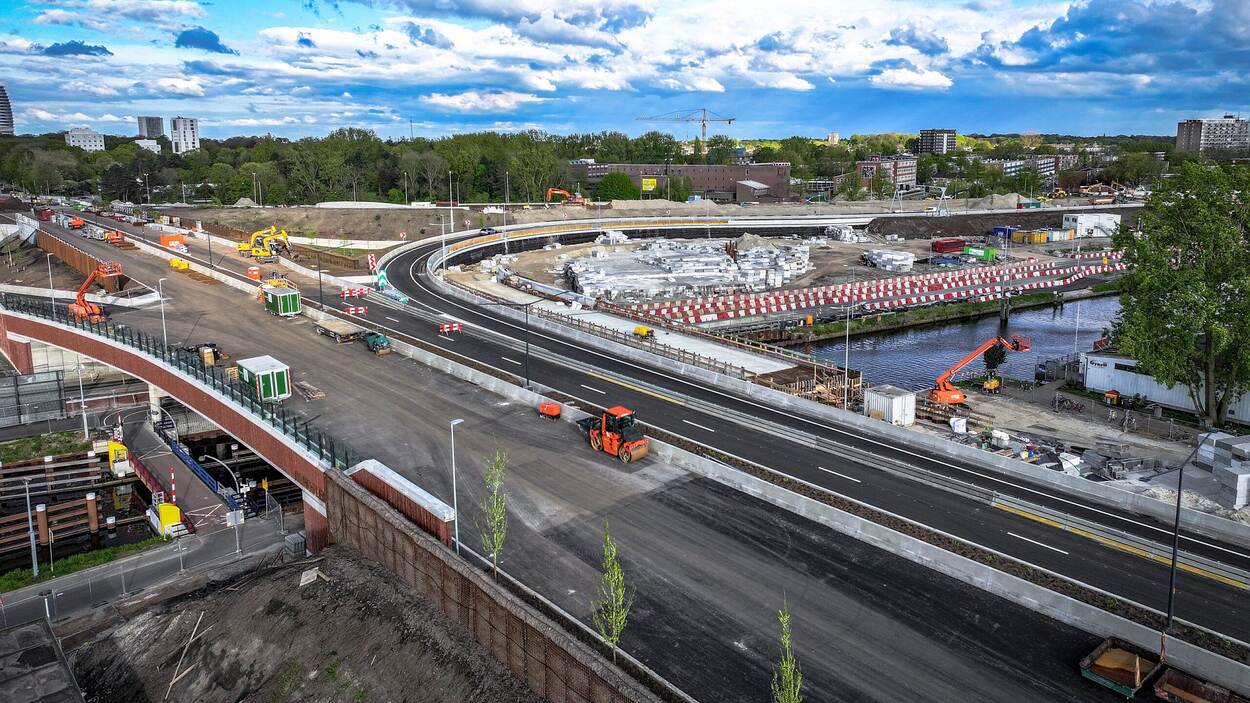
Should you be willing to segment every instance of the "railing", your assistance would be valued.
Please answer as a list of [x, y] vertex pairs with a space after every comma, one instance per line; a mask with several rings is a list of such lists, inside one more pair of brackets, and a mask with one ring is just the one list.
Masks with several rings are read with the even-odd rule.
[[237, 408], [252, 416], [256, 422], [266, 424], [316, 457], [321, 462], [334, 469], [346, 470], [361, 456], [349, 446], [281, 406], [262, 402], [253, 395], [251, 389], [227, 377], [223, 369], [205, 365], [198, 355], [190, 355], [163, 344], [160, 338], [149, 335], [142, 331], [109, 322], [93, 323], [75, 318], [69, 314], [65, 306], [54, 306], [47, 302], [0, 294], [0, 307], [11, 312], [38, 318], [69, 327], [127, 347], [149, 358], [174, 368], [198, 382], [206, 385]]

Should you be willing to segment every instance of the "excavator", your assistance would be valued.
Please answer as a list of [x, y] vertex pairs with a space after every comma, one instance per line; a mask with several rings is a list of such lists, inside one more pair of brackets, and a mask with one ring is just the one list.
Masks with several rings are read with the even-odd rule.
[[276, 226], [271, 226], [265, 229], [259, 230], [252, 233], [247, 241], [236, 242], [236, 248], [238, 253], [246, 257], [261, 244], [264, 238], [277, 232]]
[[268, 263], [277, 262], [279, 254], [290, 251], [288, 236], [285, 230], [265, 236], [258, 245], [254, 245], [248, 253], [259, 263]]
[[[956, 364], [948, 369], [937, 378], [934, 388], [929, 391], [928, 397], [931, 402], [947, 405], [963, 404], [966, 400], [966, 394], [950, 382], [953, 375], [996, 345], [1000, 345], [1007, 350], [1018, 352], [1028, 352], [1031, 348], [1031, 341], [1027, 338], [1013, 335], [1010, 339], [999, 337], [993, 337], [983, 343]], [[999, 384], [990, 384], [995, 378], [987, 382], [986, 390], [997, 390]]]
[[109, 261], [99, 263], [79, 289], [76, 295], [75, 302], [69, 304], [68, 310], [77, 320], [92, 323], [100, 323], [107, 319], [99, 305], [86, 301], [86, 294], [98, 279], [110, 277], [117, 277], [122, 275], [122, 265], [117, 262]]
[[569, 191], [559, 188], [552, 187], [547, 189], [545, 198], [546, 202], [550, 203], [555, 195], [563, 195], [565, 199], [562, 204], [569, 205], [586, 205], [590, 201], [579, 193], [570, 193]]

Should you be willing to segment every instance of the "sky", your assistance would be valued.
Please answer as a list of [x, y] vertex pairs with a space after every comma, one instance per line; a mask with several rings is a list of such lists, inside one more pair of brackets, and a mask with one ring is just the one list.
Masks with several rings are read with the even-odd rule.
[[5, 0], [0, 3], [0, 80], [12, 100], [18, 133], [44, 133], [85, 125], [110, 134], [135, 135], [137, 115], [198, 117], [205, 136], [261, 135], [320, 136], [345, 125], [372, 129], [384, 137], [537, 129], [558, 134], [616, 129], [635, 135], [656, 128], [682, 139], [698, 136], [698, 124], [639, 120], [679, 110], [705, 108], [736, 121], [709, 125], [709, 131], [743, 139], [915, 131], [928, 127], [952, 127], [963, 133], [1174, 134], [1178, 119], [1250, 113], [1250, 0], [1100, 0], [1069, 2], [1034, 0], [558, 0]]

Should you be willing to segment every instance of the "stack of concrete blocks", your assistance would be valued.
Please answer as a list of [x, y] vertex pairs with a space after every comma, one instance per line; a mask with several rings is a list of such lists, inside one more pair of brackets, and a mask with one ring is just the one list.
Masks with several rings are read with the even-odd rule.
[[915, 255], [909, 252], [880, 249], [874, 249], [865, 252], [864, 257], [869, 264], [879, 269], [897, 273], [903, 273], [910, 272], [914, 265]]
[[1216, 441], [1214, 450], [1213, 473], [1219, 485], [1217, 497], [1221, 504], [1234, 509], [1241, 509], [1250, 503], [1250, 436], [1224, 438]]

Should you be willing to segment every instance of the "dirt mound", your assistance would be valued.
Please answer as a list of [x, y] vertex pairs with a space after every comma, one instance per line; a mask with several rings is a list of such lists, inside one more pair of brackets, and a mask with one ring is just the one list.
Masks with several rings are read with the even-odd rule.
[[[1031, 209], [999, 214], [953, 214], [943, 217], [923, 216], [888, 218], [875, 218], [866, 226], [869, 232], [880, 234], [894, 234], [906, 239], [921, 239], [952, 236], [969, 237], [985, 236], [991, 234], [994, 227], [1003, 225], [1026, 229], [1057, 229], [1061, 227], [1065, 211], [1045, 209]], [[1101, 209], [1095, 212], [1120, 214], [1124, 224], [1135, 225], [1140, 208], [1118, 208], [1113, 210]]]
[[257, 203], [251, 199], [246, 197], [240, 197], [232, 207], [258, 207]]
[[735, 247], [739, 251], [746, 251], [763, 248], [776, 249], [775, 245], [770, 239], [749, 233], [745, 233], [734, 240]]
[[[174, 685], [170, 701], [289, 701], [416, 700], [436, 702], [487, 701], [535, 703], [539, 700], [462, 630], [422, 600], [416, 599], [396, 577], [345, 547], [331, 547], [317, 560], [263, 569], [147, 611], [71, 653], [71, 665], [88, 700], [101, 702], [162, 701], [181, 653], [203, 611], [198, 638], [190, 645], [180, 670], [190, 672]], [[314, 567], [324, 574], [301, 586], [301, 575]]]

